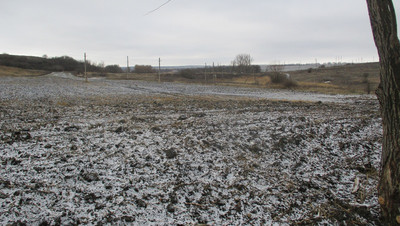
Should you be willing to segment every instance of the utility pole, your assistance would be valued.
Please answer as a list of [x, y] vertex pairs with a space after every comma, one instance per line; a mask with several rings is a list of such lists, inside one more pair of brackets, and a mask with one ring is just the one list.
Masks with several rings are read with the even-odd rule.
[[130, 72], [129, 63], [129, 56], [126, 56], [126, 68], [127, 66], [126, 72], [129, 73]]
[[86, 63], [87, 65], [86, 55], [86, 51], [84, 54], [84, 68], [85, 82], [88, 82], [87, 73], [87, 68]]
[[161, 72], [161, 58], [159, 58], [159, 62], [158, 75], [158, 81], [160, 84], [161, 80], [160, 76]]
[[127, 72], [126, 77], [128, 80], [128, 75], [130, 71], [129, 62], [129, 56], [127, 56]]
[[207, 63], [205, 63], [205, 68], [204, 73], [205, 79], [205, 83], [207, 83]]
[[215, 65], [213, 61], [213, 70], [212, 68], [213, 75], [214, 85], [216, 82], [216, 78]]

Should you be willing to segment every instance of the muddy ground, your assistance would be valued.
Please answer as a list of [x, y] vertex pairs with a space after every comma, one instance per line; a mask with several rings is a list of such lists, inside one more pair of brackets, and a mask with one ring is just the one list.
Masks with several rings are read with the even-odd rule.
[[[186, 225], [207, 224], [214, 225], [263, 224], [302, 225], [306, 224], [379, 225], [380, 215], [376, 192], [382, 136], [377, 100], [364, 96], [340, 97], [340, 101], [280, 101], [258, 96], [205, 93], [194, 95], [170, 90], [156, 93], [110, 93], [103, 90], [121, 90], [115, 83], [90, 81], [96, 87], [78, 89], [82, 81], [65, 78], [44, 77], [31, 80], [2, 78], [0, 82], [1, 93], [0, 118], [0, 225], [24, 225], [125, 224]], [[143, 86], [130, 81], [118, 84], [144, 90]], [[52, 95], [45, 93], [56, 89]], [[192, 86], [188, 85], [184, 90], [190, 90]]]

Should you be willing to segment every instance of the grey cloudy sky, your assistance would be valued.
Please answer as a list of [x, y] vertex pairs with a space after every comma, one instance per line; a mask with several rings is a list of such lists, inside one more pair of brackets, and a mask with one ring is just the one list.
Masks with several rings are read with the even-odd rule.
[[[164, 65], [200, 65], [206, 63], [229, 64], [238, 53], [249, 53], [254, 59], [254, 63], [264, 64], [279, 63], [334, 62], [338, 60], [350, 62], [371, 61], [378, 59], [371, 32], [367, 9], [365, 0], [174, 0], [158, 10], [148, 15], [144, 15], [167, 1], [165, 0], [34, 0], [0, 0], [0, 24], [2, 31], [0, 38], [1, 53], [41, 56], [45, 54], [50, 57], [66, 55], [82, 60], [84, 51], [90, 60], [98, 63], [126, 65], [126, 55], [130, 58], [131, 64], [145, 64], [156, 65], [160, 56]], [[400, 14], [400, 4], [396, 4], [396, 10]]]

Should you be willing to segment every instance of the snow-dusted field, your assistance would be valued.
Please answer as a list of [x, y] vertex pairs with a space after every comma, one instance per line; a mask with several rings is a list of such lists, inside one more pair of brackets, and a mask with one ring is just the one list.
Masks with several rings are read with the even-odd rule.
[[372, 95], [365, 95], [361, 96], [355, 95], [332, 95], [278, 90], [231, 87], [227, 86], [199, 85], [191, 84], [167, 83], [159, 83], [138, 81], [126, 80], [108, 80], [101, 78], [95, 78], [89, 79], [90, 83], [83, 83], [84, 79], [76, 77], [68, 73], [53, 73], [45, 76], [29, 78], [0, 78], [0, 100], [25, 99], [35, 99], [61, 97], [85, 97], [119, 95], [182, 95], [197, 96], [202, 95], [248, 97], [275, 100], [306, 101], [314, 101], [341, 103], [351, 103], [358, 99], [373, 100], [377, 99]]
[[286, 91], [229, 87], [91, 79], [89, 83], [66, 73], [54, 73], [46, 76], [31, 78], [0, 78], [0, 157], [0, 225], [19, 224], [37, 225], [41, 223], [54, 225], [89, 224], [179, 225], [212, 224], [219, 225], [260, 224], [379, 224], [379, 209], [376, 196], [377, 175], [381, 145], [381, 128], [377, 100], [371, 96], [341, 96], [301, 93]]

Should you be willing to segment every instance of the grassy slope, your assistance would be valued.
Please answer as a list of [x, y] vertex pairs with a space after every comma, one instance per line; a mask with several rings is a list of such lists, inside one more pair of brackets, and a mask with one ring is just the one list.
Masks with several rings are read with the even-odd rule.
[[351, 64], [326, 68], [314, 69], [310, 71], [307, 70], [291, 72], [291, 77], [300, 84], [299, 85], [298, 89], [330, 93], [366, 93], [367, 87], [365, 80], [364, 74], [368, 74], [368, 80], [370, 85], [371, 94], [376, 89], [379, 83], [379, 63], [366, 63], [364, 64]]
[[[367, 79], [370, 85], [370, 93], [373, 94], [379, 83], [379, 63], [365, 63], [363, 64], [351, 64], [339, 66], [316, 69], [308, 70], [303, 70], [288, 72], [290, 75], [292, 80], [296, 81], [298, 86], [291, 88], [297, 90], [333, 94], [367, 94], [367, 85], [364, 74], [368, 74]], [[272, 84], [269, 75], [258, 75], [256, 76], [242, 76], [227, 80], [219, 80], [218, 82], [225, 85], [245, 86], [254, 87], [263, 87], [281, 89], [287, 88], [282, 84]]]
[[27, 77], [44, 75], [49, 73], [50, 72], [39, 70], [35, 70], [16, 68], [14, 67], [0, 66], [0, 77], [10, 76], [19, 77]]

